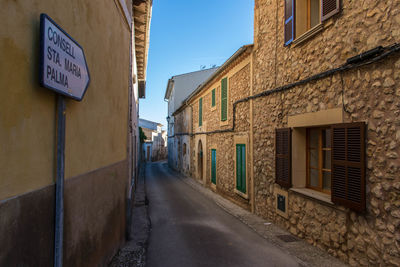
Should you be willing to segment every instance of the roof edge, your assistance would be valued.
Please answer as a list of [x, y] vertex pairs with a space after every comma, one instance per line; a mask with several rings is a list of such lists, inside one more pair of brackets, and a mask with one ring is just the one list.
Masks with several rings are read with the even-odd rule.
[[251, 47], [255, 46], [252, 44], [247, 44], [249, 45], [244, 45], [241, 47], [218, 68], [206, 81], [201, 84], [184, 100], [182, 105], [177, 109], [176, 109], [172, 115], [174, 115], [178, 112], [185, 106], [186, 106], [189, 101], [199, 92], [211, 81], [216, 77], [231, 63]]

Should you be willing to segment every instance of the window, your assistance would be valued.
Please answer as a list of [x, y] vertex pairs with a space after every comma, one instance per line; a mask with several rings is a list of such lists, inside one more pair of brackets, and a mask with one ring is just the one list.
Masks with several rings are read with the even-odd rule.
[[221, 81], [221, 121], [226, 121], [227, 119], [227, 107], [228, 109], [227, 102], [227, 78], [223, 78]]
[[296, 38], [300, 36], [304, 33], [317, 25], [321, 22], [320, 17], [320, 0], [296, 0], [295, 5], [295, 36]]
[[236, 144], [236, 189], [241, 192], [245, 194], [246, 192], [246, 148], [245, 144]]
[[184, 143], [183, 146], [183, 155], [186, 155], [186, 143]]
[[199, 126], [202, 126], [202, 98], [200, 98], [199, 101], [199, 122], [198, 120]]
[[331, 128], [308, 128], [307, 131], [307, 187], [316, 190], [321, 191], [325, 193], [330, 193], [331, 189]]
[[[308, 128], [304, 138], [307, 158], [306, 163], [307, 180], [305, 186], [313, 190], [317, 190], [329, 194], [333, 203], [342, 205], [357, 211], [365, 211], [365, 199], [365, 123], [359, 122], [357, 123], [344, 123], [318, 128]], [[292, 165], [291, 158], [292, 148], [292, 132], [290, 128], [284, 128], [282, 129], [276, 129], [275, 138], [275, 165], [276, 183], [287, 188], [291, 187], [292, 183]], [[296, 145], [296, 142], [303, 142], [296, 139], [293, 144]]]
[[212, 99], [211, 103], [211, 107], [215, 107], [216, 103], [216, 89], [214, 89], [216, 88], [212, 89], [211, 95]]
[[214, 184], [216, 184], [216, 149], [211, 149], [211, 182]]
[[340, 12], [340, 0], [285, 0], [284, 31], [284, 44], [288, 45], [293, 42], [294, 39], [299, 37], [324, 21], [328, 19], [334, 15]]

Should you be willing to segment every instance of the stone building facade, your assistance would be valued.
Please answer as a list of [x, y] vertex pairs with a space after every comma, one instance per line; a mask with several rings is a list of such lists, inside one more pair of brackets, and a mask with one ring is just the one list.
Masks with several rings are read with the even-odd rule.
[[145, 161], [157, 161], [161, 160], [166, 159], [167, 153], [166, 132], [165, 130], [162, 130], [163, 124], [139, 118], [139, 126], [142, 130], [146, 137], [142, 146], [142, 153], [141, 158]]
[[[177, 138], [174, 138], [175, 128], [175, 117], [171, 115], [182, 105], [184, 100], [206, 80], [209, 76], [215, 72], [217, 68], [214, 67], [209, 69], [205, 69], [188, 73], [172, 76], [168, 81], [166, 90], [164, 100], [168, 102], [168, 113], [167, 118], [168, 124], [167, 128], [168, 142], [168, 165], [172, 168], [181, 170], [181, 166], [185, 166], [186, 166], [185, 170], [189, 170], [189, 162], [187, 161], [182, 165], [182, 159], [187, 160], [188, 157], [181, 157], [182, 149], [184, 148], [184, 143], [189, 144], [189, 140], [185, 140], [182, 144]], [[187, 144], [187, 148], [188, 154], [191, 147]], [[179, 126], [181, 130], [188, 126]], [[176, 151], [181, 151], [180, 154]], [[188, 117], [188, 122], [190, 122]]]
[[[400, 266], [400, 59], [399, 55], [400, 25], [400, 1], [376, 1], [326, 0], [314, 1], [292, 0], [255, 0], [254, 45], [249, 60], [249, 67], [245, 66], [229, 78], [227, 126], [221, 120], [218, 102], [215, 115], [210, 106], [211, 90], [218, 87], [223, 74], [204, 86], [187, 100], [185, 108], [192, 108], [191, 157], [193, 177], [230, 199], [288, 230], [293, 234], [324, 250], [353, 266]], [[236, 192], [237, 154], [235, 144], [246, 143], [247, 172], [249, 177], [248, 196]], [[212, 149], [216, 149], [216, 187], [211, 184]], [[232, 131], [214, 132], [231, 128], [233, 117], [236, 121]], [[233, 102], [240, 99], [233, 114]], [[199, 164], [198, 159], [203, 151], [203, 163]], [[198, 105], [202, 105], [202, 115], [200, 120]], [[204, 149], [198, 149], [200, 140]], [[246, 82], [245, 76], [250, 77], [250, 82]]]
[[[249, 103], [239, 104], [237, 108], [239, 115], [235, 121], [237, 131], [233, 131], [233, 103], [239, 99], [250, 96], [251, 82], [250, 74], [251, 70], [251, 58], [252, 44], [241, 48], [219, 68], [185, 100], [183, 105], [174, 113], [175, 127], [175, 137], [182, 146], [178, 151], [178, 162], [179, 170], [192, 176], [200, 182], [245, 208], [250, 210], [251, 188], [252, 180], [250, 175], [251, 171], [249, 129], [250, 128]], [[235, 166], [236, 144], [244, 145], [244, 155], [243, 177], [244, 183], [240, 192], [235, 185]], [[222, 86], [226, 92], [225, 105], [223, 101]], [[225, 118], [222, 120], [222, 110], [226, 107]], [[189, 148], [188, 154], [183, 147]], [[212, 157], [214, 152], [214, 164]]]
[[[295, 35], [301, 22], [301, 7], [294, 12], [292, 42], [288, 45], [290, 30], [285, 29], [290, 6], [300, 6], [302, 1], [255, 0], [254, 39], [254, 77], [253, 81], [255, 94], [290, 84], [345, 65], [342, 70], [334, 72], [291, 88], [254, 99], [254, 165], [255, 187], [255, 213], [265, 218], [272, 219], [293, 234], [306, 239], [309, 243], [322, 248], [353, 266], [400, 266], [400, 163], [399, 159], [400, 123], [400, 59], [396, 49], [388, 47], [400, 40], [400, 1], [321, 1], [323, 19], [317, 16], [317, 24], [304, 33]], [[331, 163], [327, 161], [332, 173], [327, 192], [311, 189], [308, 180], [311, 172], [307, 135], [311, 136], [311, 127], [332, 129]], [[358, 202], [358, 207], [337, 201], [340, 175], [340, 162], [335, 161], [341, 145], [345, 146], [344, 141], [337, 141], [334, 134], [337, 128], [330, 126], [343, 123], [364, 123], [365, 130], [361, 128], [361, 134], [366, 138], [358, 138], [358, 152], [362, 166], [348, 165], [345, 187], [348, 195], [343, 197], [348, 201]], [[291, 163], [287, 170], [291, 172], [291, 186], [281, 187], [275, 181], [277, 177], [276, 163], [276, 137], [274, 133], [279, 128], [291, 128]], [[387, 47], [370, 58], [347, 64], [347, 59], [380, 46]], [[276, 211], [278, 193], [286, 195], [287, 205], [286, 214], [279, 215]], [[350, 130], [346, 130], [346, 139], [351, 140]], [[353, 150], [347, 145], [347, 159]], [[350, 175], [352, 170], [362, 171], [358, 174]]]

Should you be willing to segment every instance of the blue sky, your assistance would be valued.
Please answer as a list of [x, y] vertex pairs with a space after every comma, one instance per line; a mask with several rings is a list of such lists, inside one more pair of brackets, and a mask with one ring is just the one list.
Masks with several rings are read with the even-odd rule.
[[253, 43], [253, 28], [254, 0], [154, 0], [150, 30], [150, 42], [147, 71], [146, 92], [146, 99], [140, 99], [140, 117], [146, 119], [166, 124], [167, 104], [164, 100], [165, 91], [168, 79], [175, 75], [186, 73], [199, 70], [203, 65], [208, 68], [215, 64], [219, 66], [224, 62], [238, 49], [243, 45]]

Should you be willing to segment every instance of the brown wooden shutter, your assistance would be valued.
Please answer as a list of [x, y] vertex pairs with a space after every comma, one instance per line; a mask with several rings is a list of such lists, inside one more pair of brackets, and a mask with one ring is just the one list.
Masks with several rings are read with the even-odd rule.
[[294, 15], [295, 1], [293, 0], [285, 0], [285, 9], [284, 28], [284, 45], [286, 46], [290, 44], [294, 39]]
[[365, 123], [361, 122], [357, 123], [348, 123], [332, 125], [332, 174], [331, 197], [333, 203], [342, 205], [357, 211], [364, 211], [366, 206], [365, 201]]
[[276, 129], [275, 136], [275, 165], [276, 179], [276, 183], [282, 186], [287, 188], [291, 187], [291, 128], [282, 128], [280, 129]]
[[322, 10], [321, 13], [321, 21], [324, 21], [328, 19], [334, 15], [340, 12], [340, 0], [322, 0], [321, 5]]

